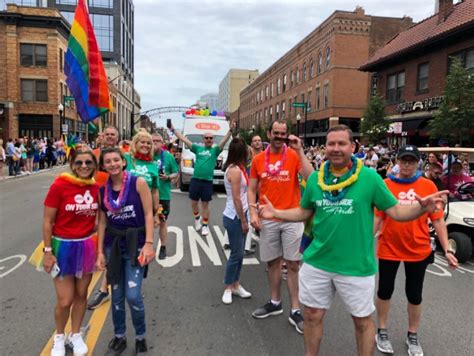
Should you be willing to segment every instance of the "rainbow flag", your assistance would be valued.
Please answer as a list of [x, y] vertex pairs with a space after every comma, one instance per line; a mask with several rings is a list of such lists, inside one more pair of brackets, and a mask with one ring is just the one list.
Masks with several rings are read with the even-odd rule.
[[111, 110], [112, 105], [110, 100], [107, 77], [104, 68], [100, 51], [97, 43], [92, 24], [90, 20], [87, 6], [84, 0], [78, 0], [74, 18], [71, 28], [67, 52], [65, 58], [65, 68], [66, 82], [75, 100], [77, 110], [83, 122], [88, 123], [107, 111]]

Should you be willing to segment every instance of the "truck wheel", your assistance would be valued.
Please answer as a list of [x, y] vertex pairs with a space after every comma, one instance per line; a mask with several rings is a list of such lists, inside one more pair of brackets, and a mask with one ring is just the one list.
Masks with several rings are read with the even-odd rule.
[[182, 175], [180, 175], [180, 190], [183, 192], [187, 192], [189, 189], [189, 184], [184, 184], [182, 179]]
[[461, 232], [451, 232], [448, 236], [449, 240], [449, 244], [455, 251], [455, 255], [459, 262], [461, 263], [465, 262], [471, 257], [472, 253], [472, 243], [469, 237], [465, 234]]

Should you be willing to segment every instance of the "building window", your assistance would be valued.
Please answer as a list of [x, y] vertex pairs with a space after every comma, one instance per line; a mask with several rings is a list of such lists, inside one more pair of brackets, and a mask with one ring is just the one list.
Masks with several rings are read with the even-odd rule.
[[278, 78], [277, 83], [277, 95], [280, 95], [281, 93], [281, 78]]
[[43, 67], [47, 66], [47, 46], [38, 44], [20, 44], [20, 62], [22, 66], [43, 66]]
[[291, 116], [292, 110], [292, 100], [290, 97], [288, 106], [289, 108], [289, 112]]
[[325, 109], [329, 107], [329, 84], [325, 84], [323, 88], [323, 105]]
[[263, 101], [264, 99], [264, 90], [262, 87], [260, 94], [260, 100]]
[[268, 99], [269, 95], [269, 91], [268, 84], [265, 88], [265, 98]]
[[311, 99], [312, 97], [312, 91], [309, 91], [308, 94], [308, 99], [307, 108], [309, 111], [312, 107]]
[[286, 90], [287, 80], [287, 74], [284, 74], [283, 79], [283, 92], [287, 91]]
[[296, 70], [296, 83], [298, 84], [300, 81], [300, 72], [298, 68]]
[[276, 118], [278, 121], [279, 117], [279, 104], [276, 104]]
[[405, 82], [405, 71], [387, 76], [387, 93], [386, 98], [388, 103], [396, 103], [401, 101], [403, 97], [404, 88]]
[[64, 64], [64, 52], [61, 48], [59, 51], [59, 61], [60, 71], [63, 72]]
[[260, 96], [260, 92], [257, 92], [256, 99], [257, 105], [259, 102]]
[[98, 44], [101, 51], [113, 52], [113, 16], [107, 15], [91, 14], [91, 19], [95, 32]]
[[331, 50], [329, 46], [326, 49], [326, 70], [329, 69], [331, 61]]
[[274, 84], [272, 81], [271, 86], [271, 97], [274, 97]]
[[39, 80], [25, 79], [21, 79], [21, 93], [22, 101], [29, 102], [48, 102], [47, 80]]
[[474, 73], [474, 48], [470, 48], [451, 55], [449, 55], [448, 66], [448, 71], [450, 67], [451, 67], [453, 59], [457, 58], [461, 63], [464, 67], [466, 69]]
[[113, 8], [113, 0], [89, 0], [89, 6], [93, 7], [106, 8]]
[[315, 74], [314, 62], [313, 59], [311, 59], [310, 64], [310, 77], [313, 78]]
[[291, 87], [295, 86], [294, 85], [294, 78], [295, 80], [294, 75], [294, 71], [292, 70], [290, 71], [290, 75]]
[[318, 59], [317, 74], [320, 74], [322, 70], [323, 59], [322, 58], [322, 52], [320, 51], [318, 55]]
[[270, 123], [272, 121], [273, 107], [274, 106], [270, 106], [269, 111], [269, 119]]
[[320, 108], [320, 89], [319, 85], [316, 89], [316, 109], [319, 110]]
[[307, 79], [307, 68], [306, 61], [303, 65], [303, 81], [306, 81]]
[[428, 61], [427, 63], [423, 63], [418, 66], [417, 85], [417, 90], [418, 92], [427, 91], [428, 89], [429, 66], [429, 65]]
[[284, 100], [281, 104], [282, 118], [286, 117], [285, 116], [285, 108], [286, 110], [285, 105], [286, 104]]

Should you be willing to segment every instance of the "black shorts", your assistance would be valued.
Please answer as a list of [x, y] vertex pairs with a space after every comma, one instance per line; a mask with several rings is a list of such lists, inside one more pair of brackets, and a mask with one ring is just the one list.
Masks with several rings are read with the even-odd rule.
[[204, 202], [211, 201], [213, 193], [213, 182], [211, 181], [194, 178], [192, 178], [190, 183], [189, 192], [189, 198], [194, 201], [198, 201], [200, 200]]
[[161, 222], [166, 222], [170, 212], [170, 200], [160, 200], [159, 202], [161, 206], [161, 211], [159, 214], [159, 218]]

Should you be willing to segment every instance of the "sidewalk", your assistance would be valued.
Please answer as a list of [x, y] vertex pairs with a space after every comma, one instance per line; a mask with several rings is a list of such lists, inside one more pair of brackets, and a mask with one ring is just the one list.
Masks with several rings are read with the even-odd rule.
[[51, 167], [53, 168], [47, 168], [40, 170], [36, 172], [32, 172], [31, 174], [19, 174], [16, 176], [9, 176], [8, 173], [8, 166], [4, 164], [3, 171], [3, 178], [4, 179], [0, 178], [0, 183], [3, 182], [14, 179], [19, 179], [21, 178], [33, 176], [54, 171], [59, 170], [62, 168], [66, 168], [68, 167], [67, 163], [66, 165], [56, 166]]

